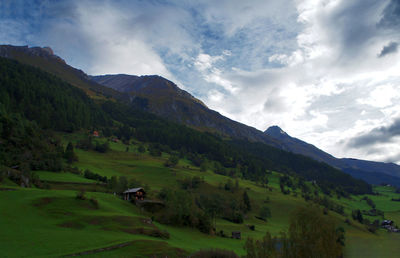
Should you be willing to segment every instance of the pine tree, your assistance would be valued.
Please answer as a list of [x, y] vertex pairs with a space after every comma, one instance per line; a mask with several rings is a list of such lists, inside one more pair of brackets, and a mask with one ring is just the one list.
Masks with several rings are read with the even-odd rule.
[[70, 142], [69, 142], [66, 148], [64, 156], [66, 159], [68, 163], [73, 163], [74, 161], [78, 161], [78, 158], [74, 152], [74, 148], [72, 143]]
[[250, 211], [251, 209], [251, 205], [249, 197], [246, 191], [244, 191], [243, 196], [243, 202], [245, 206], [246, 211]]

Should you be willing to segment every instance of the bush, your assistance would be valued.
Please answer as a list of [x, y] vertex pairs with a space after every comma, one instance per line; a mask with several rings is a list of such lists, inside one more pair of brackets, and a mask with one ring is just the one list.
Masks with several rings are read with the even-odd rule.
[[352, 212], [352, 216], [353, 220], [360, 221], [358, 222], [363, 223], [363, 217], [361, 212], [358, 208], [357, 210], [353, 210]]
[[188, 177], [180, 181], [182, 189], [186, 189], [184, 190], [191, 189], [195, 189], [199, 187], [204, 181], [200, 177], [196, 176], [195, 176], [191, 178]]
[[98, 209], [99, 208], [99, 204], [97, 200], [93, 198], [90, 198], [89, 200], [92, 205], [95, 209]]
[[84, 173], [84, 177], [88, 179], [91, 179], [99, 181], [106, 183], [107, 183], [108, 180], [106, 176], [102, 176], [96, 173], [89, 171], [91, 170], [86, 169]]
[[76, 199], [82, 200], [86, 200], [85, 191], [86, 190], [79, 190], [81, 191], [77, 192], [76, 197]]
[[95, 151], [102, 153], [105, 153], [109, 151], [110, 149], [109, 144], [110, 143], [106, 142], [102, 144], [100, 144], [97, 142], [96, 144]]
[[175, 155], [171, 155], [168, 159], [164, 164], [166, 167], [174, 167], [178, 164], [179, 160], [179, 157]]

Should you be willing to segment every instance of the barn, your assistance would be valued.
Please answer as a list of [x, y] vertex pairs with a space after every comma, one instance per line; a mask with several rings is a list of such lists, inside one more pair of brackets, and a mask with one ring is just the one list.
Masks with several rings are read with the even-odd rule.
[[146, 193], [143, 188], [139, 187], [140, 188], [132, 188], [125, 191], [123, 193], [124, 200], [144, 200]]

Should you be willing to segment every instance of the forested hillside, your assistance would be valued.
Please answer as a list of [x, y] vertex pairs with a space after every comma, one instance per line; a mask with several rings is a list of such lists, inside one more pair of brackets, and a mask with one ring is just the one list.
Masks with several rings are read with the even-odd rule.
[[[136, 138], [142, 141], [154, 143], [154, 148], [162, 150], [166, 148], [174, 151], [178, 151], [199, 165], [204, 162], [211, 161], [215, 162], [215, 170], [219, 173], [226, 173], [230, 170], [254, 181], [262, 180], [266, 171], [274, 169], [286, 173], [293, 173], [303, 176], [308, 180], [315, 180], [323, 186], [333, 190], [340, 185], [344, 190], [355, 193], [371, 192], [371, 188], [364, 182], [351, 177], [322, 163], [317, 162], [305, 157], [279, 150], [261, 143], [257, 144], [248, 142], [237, 143], [223, 140], [219, 137], [210, 133], [203, 133], [178, 124], [161, 119], [151, 114], [140, 111], [121, 103], [110, 101], [96, 103], [82, 91], [64, 82], [57, 78], [30, 66], [23, 65], [11, 60], [1, 59], [0, 66], [1, 73], [0, 82], [1, 102], [5, 113], [20, 114], [24, 118], [37, 124], [42, 129], [71, 132], [82, 129], [103, 131], [104, 135], [115, 135], [125, 141], [131, 138]], [[8, 138], [3, 136], [3, 140]]]

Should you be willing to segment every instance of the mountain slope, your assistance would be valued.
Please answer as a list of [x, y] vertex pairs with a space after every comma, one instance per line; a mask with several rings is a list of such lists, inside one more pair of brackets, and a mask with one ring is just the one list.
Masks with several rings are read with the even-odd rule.
[[[120, 75], [88, 76], [82, 71], [69, 66], [63, 59], [55, 55], [50, 48], [4, 45], [0, 45], [0, 57], [4, 57], [37, 67], [60, 78], [74, 86], [84, 90], [90, 97], [102, 99], [111, 98], [140, 107], [145, 110], [170, 120], [205, 131], [215, 132], [224, 136], [248, 140], [255, 142], [261, 142], [285, 150], [311, 157], [316, 160], [325, 162], [342, 170], [351, 169], [359, 171], [376, 172], [380, 173], [384, 170], [389, 175], [395, 175], [387, 167], [371, 171], [365, 169], [365, 163], [356, 165], [354, 160], [348, 161], [341, 161], [311, 145], [284, 134], [280, 135], [272, 129], [265, 133], [225, 117], [215, 111], [210, 109], [200, 101], [170, 81], [158, 76], [137, 76], [118, 74]], [[380, 165], [374, 164], [374, 168]], [[396, 172], [397, 177], [400, 172]]]
[[264, 133], [278, 140], [282, 145], [284, 150], [285, 150], [300, 154], [307, 156], [319, 161], [324, 162], [336, 167], [340, 167], [340, 162], [336, 158], [329, 154], [325, 152], [310, 144], [290, 136], [279, 127], [277, 126], [270, 126]]
[[41, 47], [16, 46], [8, 45], [0, 45], [0, 57], [3, 57], [16, 60], [22, 63], [30, 65], [39, 68], [60, 78], [74, 86], [82, 89], [89, 95], [96, 98], [104, 98], [104, 96], [108, 98], [114, 98], [120, 100], [127, 100], [126, 96], [114, 90], [91, 81], [87, 75], [83, 71], [70, 66], [61, 58], [53, 53], [52, 49], [48, 47], [41, 48]]
[[[97, 143], [95, 145], [87, 132], [95, 130], [108, 137], [116, 137], [126, 143], [132, 139], [148, 143], [148, 151], [156, 156], [161, 155], [161, 151], [167, 151], [171, 156], [180, 153], [193, 162], [193, 164], [211, 166], [215, 173], [226, 175], [232, 173], [237, 174], [244, 178], [259, 181], [265, 178], [267, 170], [271, 170], [296, 174], [307, 180], [316, 180], [321, 189], [335, 189], [339, 186], [350, 193], [362, 194], [371, 192], [371, 186], [361, 180], [357, 180], [346, 174], [324, 163], [317, 162], [310, 158], [284, 151], [262, 143], [239, 140], [230, 141], [213, 134], [199, 131], [180, 124], [168, 121], [150, 113], [135, 109], [129, 105], [115, 101], [97, 102], [88, 97], [82, 90], [72, 86], [56, 77], [32, 66], [21, 64], [17, 61], [0, 58], [0, 116], [3, 112], [5, 120], [0, 117], [0, 139], [0, 163], [9, 167], [22, 166], [36, 170], [48, 167], [63, 155], [63, 148], [57, 148], [58, 153], [47, 155], [49, 160], [43, 165], [44, 158], [34, 159], [27, 164], [29, 157], [35, 156], [38, 152], [29, 150], [21, 152], [19, 146], [15, 146], [15, 135], [28, 142], [32, 137], [28, 134], [39, 131], [31, 128], [12, 130], [12, 119], [6, 119], [12, 114], [35, 123], [37, 127], [53, 132], [67, 132], [86, 131], [86, 139], [82, 139], [79, 144], [83, 149], [97, 150], [103, 153], [107, 148]], [[16, 155], [10, 156], [10, 150], [3, 147], [9, 147], [16, 151]], [[5, 156], [10, 157], [5, 164]], [[22, 120], [20, 128], [24, 126]], [[35, 163], [39, 159], [40, 163]]]
[[390, 183], [394, 185], [400, 186], [400, 166], [396, 164], [392, 163], [377, 162], [362, 160], [346, 158], [339, 159], [321, 150], [314, 146], [296, 138], [292, 137], [277, 126], [270, 126], [264, 133], [278, 140], [282, 145], [285, 150], [311, 157], [316, 160], [321, 161], [338, 168], [355, 177], [363, 179], [372, 184]]
[[202, 130], [216, 132], [229, 137], [247, 139], [251, 141], [258, 141], [269, 144], [276, 147], [280, 147], [279, 142], [268, 136], [256, 129], [232, 120], [223, 116], [217, 112], [208, 108], [207, 106], [187, 92], [181, 89], [174, 83], [160, 76], [135, 76], [122, 74], [114, 75], [92, 76], [91, 79], [98, 83], [129, 95], [131, 100], [138, 97], [148, 100], [144, 108], [149, 111], [164, 118]]

